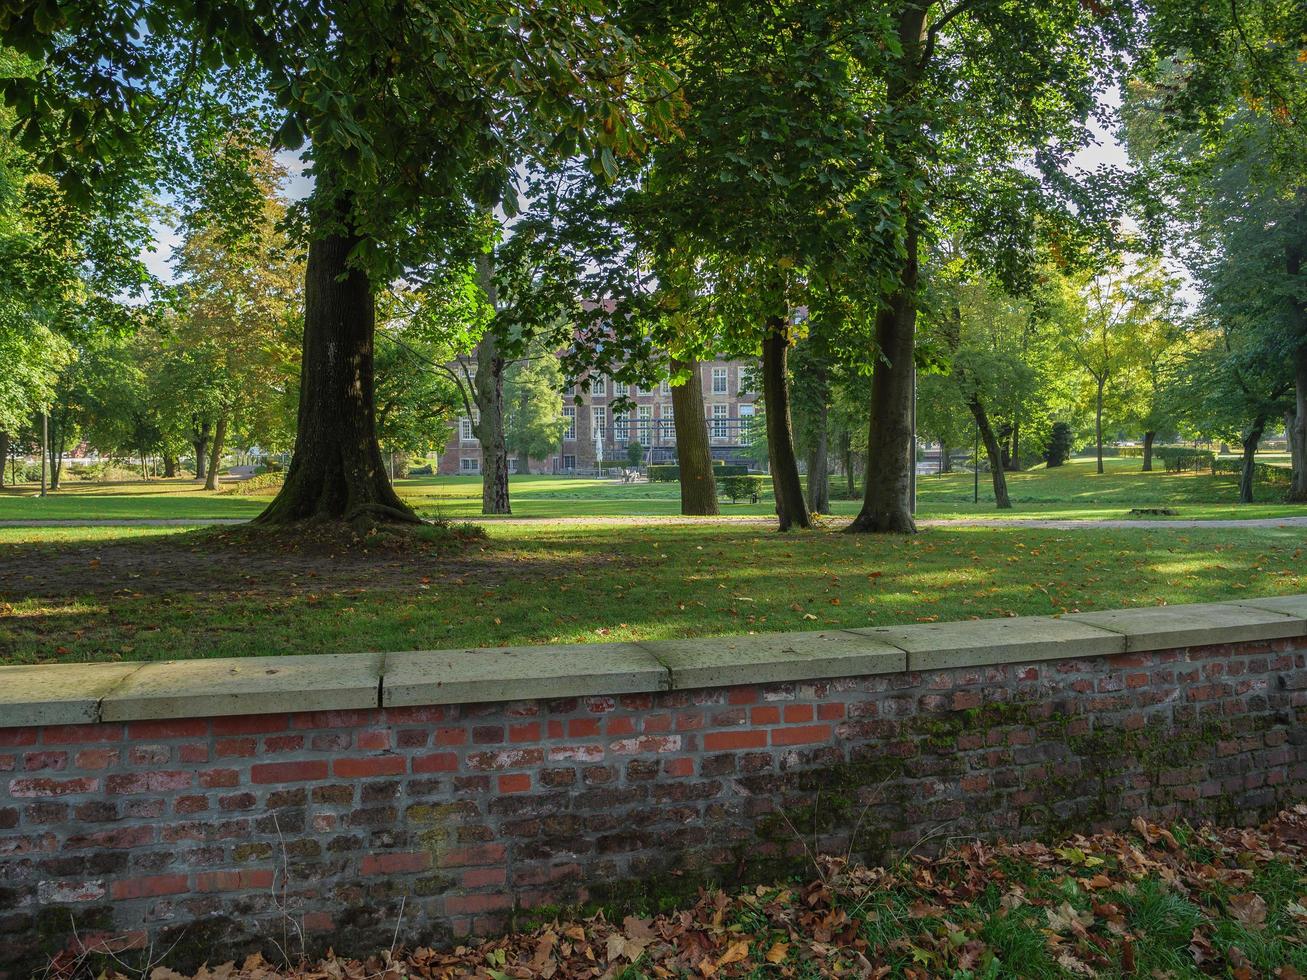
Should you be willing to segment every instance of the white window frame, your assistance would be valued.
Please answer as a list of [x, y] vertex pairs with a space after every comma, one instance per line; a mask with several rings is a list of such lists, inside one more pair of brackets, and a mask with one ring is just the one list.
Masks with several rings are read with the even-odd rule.
[[602, 439], [606, 438], [607, 430], [607, 408], [603, 406], [592, 406], [591, 419], [591, 437]]
[[591, 378], [590, 385], [590, 393], [591, 397], [606, 397], [607, 391], [607, 385], [605, 376], [601, 375], [597, 375]]
[[711, 407], [710, 431], [712, 442], [723, 442], [728, 439], [729, 427], [728, 423], [729, 417], [729, 405], [721, 403], [713, 403]]
[[460, 474], [480, 474], [480, 458], [464, 456], [460, 458]]
[[617, 380], [613, 380], [613, 395], [616, 397], [626, 397], [629, 393], [629, 384]]
[[737, 409], [739, 417], [739, 424], [737, 436], [737, 441], [741, 444], [748, 444], [751, 437], [751, 429], [755, 412], [755, 406], [750, 403], [739, 405]]
[[630, 415], [627, 413], [614, 413], [613, 420], [614, 437], [619, 446], [629, 442], [630, 434]]
[[575, 441], [576, 437], [576, 410], [574, 406], [564, 406], [562, 410], [563, 417], [568, 420], [568, 427], [564, 432], [562, 439], [569, 440]]
[[475, 421], [475, 416], [471, 417], [464, 416], [459, 419], [459, 428], [460, 442], [469, 443], [477, 441], [473, 430], [473, 426]]
[[729, 369], [726, 367], [713, 367], [711, 370], [711, 395], [725, 395], [729, 394]]
[[662, 396], [670, 396], [670, 382], [665, 379], [660, 382], [659, 389], [659, 394]]
[[648, 446], [652, 444], [652, 430], [653, 418], [651, 405], [639, 405], [637, 409], [637, 438], [642, 446]]

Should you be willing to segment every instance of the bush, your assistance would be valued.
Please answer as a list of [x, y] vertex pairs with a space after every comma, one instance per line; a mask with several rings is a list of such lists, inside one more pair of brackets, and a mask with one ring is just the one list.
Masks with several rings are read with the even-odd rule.
[[410, 467], [407, 471], [407, 476], [429, 476], [434, 475], [432, 465], [427, 462], [421, 465]]
[[[1256, 462], [1253, 466], [1254, 481], [1270, 485], [1288, 485], [1291, 480], [1291, 470], [1285, 467]], [[1225, 475], [1238, 477], [1242, 476], [1242, 460], [1238, 458], [1213, 458], [1210, 465], [1212, 475]]]
[[756, 475], [735, 474], [721, 476], [716, 483], [719, 494], [728, 497], [732, 503], [736, 503], [743, 499], [748, 498], [753, 504], [758, 501], [764, 487], [764, 477]]
[[237, 482], [228, 487], [222, 489], [221, 493], [235, 495], [246, 495], [258, 493], [265, 490], [280, 488], [284, 483], [286, 474], [282, 472], [267, 472]]
[[1215, 453], [1209, 450], [1184, 447], [1167, 446], [1154, 448], [1154, 456], [1160, 459], [1167, 473], [1194, 472], [1210, 468], [1215, 460]]
[[1070, 425], [1065, 422], [1055, 422], [1052, 428], [1049, 442], [1045, 457], [1046, 466], [1051, 468], [1063, 465], [1071, 455], [1073, 435]]
[[[649, 482], [678, 482], [680, 478], [680, 470], [678, 464], [661, 464], [649, 466], [647, 470]], [[713, 472], [718, 481], [724, 477], [748, 475], [748, 466], [736, 464], [727, 465], [715, 459]]]

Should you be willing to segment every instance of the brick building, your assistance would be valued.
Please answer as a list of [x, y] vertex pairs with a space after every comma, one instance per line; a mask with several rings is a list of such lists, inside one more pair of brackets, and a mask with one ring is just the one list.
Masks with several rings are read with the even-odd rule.
[[[558, 450], [546, 460], [529, 460], [529, 467], [511, 457], [509, 471], [547, 474], [594, 471], [599, 460], [624, 461], [628, 444], [636, 440], [645, 450], [645, 464], [676, 461], [676, 441], [670, 387], [665, 381], [652, 389], [631, 389], [607, 376], [591, 376], [564, 393], [563, 413], [569, 424]], [[746, 388], [754, 383], [754, 361], [717, 359], [700, 363], [702, 390], [712, 456], [730, 462], [746, 462], [747, 446], [754, 440], [753, 421], [758, 394]], [[472, 475], [482, 473], [482, 450], [473, 433], [470, 418], [458, 419], [438, 460], [437, 472], [443, 475]], [[625, 396], [634, 406], [619, 412], [612, 404]]]

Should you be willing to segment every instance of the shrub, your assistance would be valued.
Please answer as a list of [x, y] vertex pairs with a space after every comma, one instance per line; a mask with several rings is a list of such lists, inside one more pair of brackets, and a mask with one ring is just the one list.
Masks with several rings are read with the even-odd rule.
[[1154, 456], [1161, 459], [1167, 473], [1196, 472], [1203, 469], [1209, 469], [1215, 460], [1215, 453], [1210, 450], [1186, 447], [1167, 446], [1154, 448]]
[[1065, 422], [1056, 422], [1052, 427], [1049, 443], [1045, 456], [1046, 465], [1051, 468], [1063, 465], [1071, 454], [1073, 435], [1070, 425]]
[[424, 463], [423, 465], [410, 467], [407, 472], [407, 476], [429, 476], [433, 475], [433, 470], [432, 465], [428, 463]]
[[729, 498], [733, 504], [746, 497], [753, 503], [757, 503], [764, 486], [764, 478], [758, 475], [732, 474], [719, 477], [717, 487], [720, 494]]
[[284, 484], [286, 474], [282, 472], [266, 472], [237, 482], [228, 487], [222, 489], [221, 493], [235, 495], [248, 495], [258, 493], [265, 490], [279, 488]]

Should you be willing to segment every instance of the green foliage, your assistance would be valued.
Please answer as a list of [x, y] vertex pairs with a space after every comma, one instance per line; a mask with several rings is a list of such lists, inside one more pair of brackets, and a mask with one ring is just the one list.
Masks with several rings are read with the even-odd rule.
[[763, 477], [758, 475], [723, 474], [717, 477], [717, 487], [719, 494], [730, 499], [732, 503], [736, 503], [743, 499], [747, 499], [753, 503], [757, 503], [764, 489], [765, 481]]
[[[676, 464], [658, 464], [647, 467], [647, 475], [650, 482], [678, 482], [680, 478], [680, 467]], [[724, 461], [715, 459], [713, 473], [717, 479], [733, 476], [741, 476], [748, 473], [748, 467], [740, 464], [725, 464]]]
[[536, 348], [532, 356], [512, 363], [506, 371], [504, 380], [505, 432], [508, 452], [517, 457], [522, 469], [527, 459], [545, 459], [557, 452], [569, 422], [562, 415], [564, 378], [559, 360], [552, 351]]
[[643, 463], [644, 459], [645, 450], [638, 440], [631, 440], [626, 447], [626, 459], [627, 465], [633, 468], [639, 467]]
[[1057, 421], [1052, 426], [1045, 455], [1046, 465], [1051, 468], [1063, 466], [1071, 455], [1073, 444], [1073, 435], [1070, 425], [1064, 421]]

